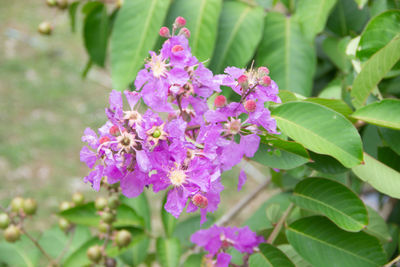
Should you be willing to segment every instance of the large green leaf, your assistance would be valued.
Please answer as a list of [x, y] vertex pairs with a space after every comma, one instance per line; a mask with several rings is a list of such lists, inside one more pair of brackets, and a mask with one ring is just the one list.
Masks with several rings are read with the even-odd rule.
[[279, 13], [272, 12], [267, 14], [265, 21], [263, 38], [260, 44], [256, 58], [257, 65], [263, 65], [268, 67], [271, 72], [271, 76], [277, 83], [281, 89], [285, 89], [307, 96], [311, 95], [312, 81], [316, 65], [315, 52], [313, 47], [305, 38], [301, 30], [300, 25], [296, 19], [292, 17], [288, 17]]
[[295, 266], [290, 260], [282, 251], [275, 247], [270, 244], [264, 243], [263, 243], [259, 245], [259, 249], [260, 251], [251, 255], [249, 259], [249, 267], [295, 267]]
[[400, 33], [400, 10], [389, 10], [378, 15], [370, 20], [368, 24], [365, 28], [361, 36], [356, 54], [358, 58], [362, 60], [366, 60], [392, 40], [394, 36]]
[[377, 190], [392, 197], [396, 198], [400, 198], [400, 173], [396, 171], [367, 154], [364, 152], [364, 158], [365, 164], [357, 166], [352, 168], [352, 171], [362, 180], [368, 183]]
[[3, 264], [7, 264], [5, 266], [20, 267], [36, 267], [39, 259], [41, 255], [39, 251], [27, 237], [23, 235], [19, 241], [15, 243], [10, 243], [6, 242], [2, 237], [0, 244], [0, 266], [4, 266]]
[[287, 255], [289, 259], [293, 262], [296, 267], [312, 267], [308, 262], [297, 253], [291, 245], [287, 244], [282, 244], [278, 246], [279, 249]]
[[384, 77], [386, 73], [388, 73], [400, 58], [400, 34], [397, 34], [391, 41], [372, 56], [362, 67], [361, 72], [357, 76], [354, 81], [352, 88], [351, 95], [353, 98], [352, 102], [357, 109], [364, 105], [369, 95], [372, 91]]
[[370, 104], [359, 109], [352, 114], [352, 117], [375, 125], [386, 127], [398, 130], [400, 130], [400, 100], [396, 99], [384, 99], [384, 100]]
[[290, 102], [282, 105], [272, 111], [272, 115], [276, 119], [279, 129], [285, 134], [297, 142], [302, 144], [307, 148], [317, 153], [324, 154], [332, 156], [341, 162], [346, 167], [352, 167], [362, 163], [362, 146], [361, 139], [356, 129], [347, 119], [340, 114], [330, 109], [315, 103], [303, 102]]
[[313, 216], [300, 219], [288, 226], [286, 233], [290, 244], [294, 247], [297, 252], [314, 266], [319, 267], [329, 267], [333, 266], [350, 267], [375, 267], [382, 266], [386, 260], [386, 256], [380, 243], [377, 239], [363, 232], [353, 233], [342, 230], [326, 218], [319, 216]]
[[75, 32], [76, 19], [76, 15], [78, 7], [79, 7], [80, 1], [76, 1], [70, 4], [69, 3], [68, 9], [68, 13], [70, 21], [71, 27], [71, 31], [74, 32]]
[[311, 162], [307, 163], [307, 166], [311, 167], [313, 169], [325, 174], [340, 174], [345, 172], [349, 170], [349, 169], [345, 167], [339, 162], [337, 160], [330, 156], [319, 154], [312, 152], [310, 152], [311, 158]]
[[144, 192], [137, 197], [133, 198], [128, 198], [122, 195], [120, 196], [121, 202], [131, 207], [138, 215], [144, 219], [145, 225], [148, 230], [151, 230], [151, 212], [146, 194], [145, 192]]
[[299, 20], [301, 24], [303, 32], [306, 37], [309, 41], [313, 41], [316, 35], [322, 31], [325, 27], [326, 22], [328, 18], [329, 14], [336, 3], [336, 0], [301, 0], [297, 2], [297, 7], [295, 15]]
[[338, 38], [330, 36], [326, 38], [325, 38], [322, 44], [322, 48], [324, 52], [332, 62], [333, 63], [342, 71], [346, 73], [348, 72], [351, 66], [351, 62], [346, 54], [346, 48], [350, 40], [350, 37]]
[[381, 133], [382, 137], [389, 147], [399, 155], [400, 155], [400, 131], [396, 131], [391, 129], [385, 128], [380, 128], [379, 131]]
[[175, 267], [179, 265], [179, 261], [181, 253], [181, 249], [179, 240], [175, 238], [158, 238], [156, 244], [156, 251], [159, 264], [164, 267]]
[[152, 49], [157, 39], [159, 30], [165, 18], [169, 5], [170, 0], [126, 0], [122, 6], [115, 21], [111, 38], [111, 66], [113, 87], [118, 90], [122, 90], [126, 88], [130, 82], [132, 82], [136, 75], [138, 70], [142, 67], [144, 60], [148, 55], [148, 51]]
[[297, 205], [305, 209], [320, 213], [326, 216], [338, 226], [346, 231], [357, 232], [363, 229], [368, 223], [368, 215], [366, 207], [355, 193], [341, 183], [329, 179], [321, 178], [309, 178], [298, 183], [294, 190], [292, 201]]
[[327, 107], [341, 114], [347, 118], [348, 118], [351, 113], [353, 113], [353, 111], [343, 100], [339, 99], [316, 98], [308, 98], [303, 101], [309, 102], [316, 103]]
[[368, 206], [367, 205], [368, 215], [369, 221], [367, 227], [363, 230], [367, 233], [376, 237], [384, 243], [391, 241], [391, 236], [389, 232], [388, 226], [385, 221], [377, 211], [376, 211], [372, 208]]
[[246, 65], [252, 57], [258, 44], [262, 38], [264, 13], [262, 7], [252, 7], [240, 2], [230, 2], [224, 2], [220, 16], [217, 41], [213, 56], [209, 67], [215, 72], [220, 73], [228, 66], [233, 66], [241, 68], [246, 66]]
[[92, 62], [98, 65], [103, 67], [105, 62], [107, 49], [108, 40], [109, 32], [109, 21], [105, 4], [99, 4], [93, 8], [85, 17], [83, 30], [84, 44]]
[[92, 238], [83, 244], [73, 253], [69, 256], [63, 264], [63, 267], [69, 267], [84, 266], [88, 266], [92, 263], [91, 262], [87, 256], [87, 249], [94, 245], [102, 245], [104, 241], [102, 241], [97, 238]]
[[187, 22], [186, 27], [190, 30], [191, 34], [189, 41], [193, 55], [197, 57], [201, 61], [205, 61], [211, 58], [214, 48], [217, 35], [218, 24], [218, 20], [222, 4], [222, 0], [174, 0], [171, 6], [166, 22], [167, 25], [172, 25], [176, 17], [181, 16], [185, 18]]
[[327, 28], [336, 34], [341, 36], [354, 35], [354, 33], [360, 32], [367, 21], [369, 16], [369, 12], [367, 7], [362, 8], [364, 9], [359, 9], [356, 3], [352, 0], [338, 0], [336, 5], [330, 15], [328, 19]]

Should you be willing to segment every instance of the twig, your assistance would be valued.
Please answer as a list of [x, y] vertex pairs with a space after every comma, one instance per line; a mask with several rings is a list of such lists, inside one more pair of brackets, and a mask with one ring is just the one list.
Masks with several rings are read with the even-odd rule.
[[291, 203], [285, 211], [280, 219], [274, 228], [267, 240], [267, 243], [272, 244], [275, 240], [279, 233], [286, 219], [290, 213], [290, 212], [293, 207], [293, 203]]
[[261, 192], [262, 192], [264, 188], [270, 183], [270, 179], [269, 179], [265, 181], [260, 185], [253, 191], [240, 200], [237, 204], [219, 219], [215, 224], [219, 226], [224, 225], [239, 214], [242, 209], [250, 202]]
[[35, 238], [33, 238], [21, 225], [21, 232], [27, 236], [41, 252], [49, 261], [51, 263], [55, 263], [51, 256], [45, 251]]
[[66, 245], [64, 247], [62, 251], [56, 259], [56, 262], [60, 262], [65, 254], [68, 250], [72, 242], [73, 237], [74, 237], [75, 232], [75, 228], [74, 226], [71, 230], [69, 238]]
[[399, 260], [400, 262], [400, 255], [398, 255], [398, 256], [388, 263], [383, 266], [384, 267], [389, 267], [398, 262]]

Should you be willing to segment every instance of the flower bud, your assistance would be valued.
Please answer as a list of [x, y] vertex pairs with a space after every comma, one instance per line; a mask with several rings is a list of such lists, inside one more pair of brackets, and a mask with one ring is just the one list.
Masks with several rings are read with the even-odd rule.
[[186, 25], [186, 21], [185, 18], [184, 18], [180, 16], [176, 18], [175, 21], [174, 25], [176, 25], [176, 27], [180, 28], [185, 26]]
[[77, 206], [84, 204], [84, 195], [82, 193], [78, 192], [77, 192], [72, 195], [72, 199], [73, 203]]
[[109, 133], [114, 136], [117, 136], [119, 133], [119, 128], [117, 126], [113, 125], [109, 130]]
[[184, 27], [185, 28], [183, 28], [179, 31], [179, 35], [184, 35], [187, 39], [190, 38], [191, 32], [190, 34], [190, 30]]
[[204, 196], [200, 194], [197, 194], [193, 196], [192, 199], [193, 204], [202, 209], [203, 209], [207, 208], [208, 204], [208, 199]]
[[102, 144], [106, 142], [109, 142], [110, 140], [111, 139], [107, 136], [104, 136], [100, 138], [99, 143]]
[[102, 254], [101, 247], [98, 245], [93, 245], [95, 246], [91, 246], [87, 251], [87, 256], [92, 262], [99, 263], [102, 258]]
[[0, 216], [0, 229], [4, 229], [8, 227], [10, 223], [10, 219], [8, 215], [9, 214], [3, 213], [1, 213]]
[[170, 37], [170, 33], [169, 28], [165, 27], [161, 27], [159, 33], [160, 36], [166, 38]]
[[96, 210], [100, 210], [98, 211], [104, 210], [107, 206], [108, 202], [106, 198], [102, 197], [98, 197], [95, 202], [95, 206]]
[[258, 72], [263, 75], [268, 75], [269, 73], [269, 69], [267, 67], [263, 66], [262, 66], [258, 68]]
[[53, 7], [57, 5], [57, 4], [56, 0], [46, 0], [46, 4], [51, 7]]
[[265, 86], [269, 86], [271, 83], [271, 78], [268, 76], [263, 76], [261, 81], [261, 85]]
[[174, 53], [176, 53], [184, 50], [182, 46], [180, 45], [177, 45], [173, 46], [171, 51]]
[[60, 218], [58, 222], [58, 224], [61, 230], [66, 231], [71, 227], [71, 223], [67, 220], [64, 218]]
[[43, 35], [50, 35], [52, 32], [53, 28], [51, 24], [49, 22], [45, 21], [41, 23], [40, 23], [38, 27], [38, 32]]
[[241, 75], [238, 79], [238, 81], [237, 79], [239, 85], [243, 88], [247, 88], [248, 86], [248, 77], [245, 75]]
[[23, 210], [26, 214], [31, 215], [35, 214], [37, 209], [37, 203], [34, 199], [28, 198], [29, 199], [25, 199], [23, 205]]
[[109, 231], [110, 225], [106, 223], [102, 222], [101, 221], [98, 227], [99, 232], [102, 233], [107, 233]]
[[[116, 209], [120, 203], [119, 204], [119, 200], [118, 196], [114, 196], [116, 195], [109, 197], [108, 202], [108, 207], [111, 209]], [[154, 134], [153, 132], [153, 136], [154, 138]]]
[[59, 205], [60, 212], [61, 211], [62, 211], [72, 208], [72, 204], [70, 202], [64, 201]]
[[65, 9], [67, 8], [69, 3], [68, 4], [68, 0], [57, 0], [57, 6], [61, 9]]
[[250, 112], [254, 112], [256, 110], [257, 106], [255, 101], [251, 99], [249, 100], [247, 100], [244, 104], [244, 108], [245, 106], [246, 111]]
[[117, 266], [117, 263], [115, 259], [107, 257], [105, 261], [105, 267], [113, 267]]
[[132, 236], [130, 232], [126, 230], [121, 230], [117, 232], [115, 236], [115, 241], [118, 247], [124, 247], [129, 245], [132, 239]]
[[102, 221], [105, 223], [110, 224], [115, 220], [115, 215], [113, 213], [107, 212], [102, 212], [100, 216]]
[[223, 95], [219, 95], [215, 98], [214, 103], [215, 107], [219, 108], [223, 107], [227, 105], [227, 100], [225, 96]]
[[7, 229], [4, 230], [4, 237], [7, 242], [10, 242], [13, 243], [20, 239], [21, 234], [20, 230], [17, 226], [13, 225], [9, 225]]
[[11, 202], [11, 210], [14, 212], [20, 212], [23, 208], [24, 199], [20, 197], [18, 197], [14, 198]]

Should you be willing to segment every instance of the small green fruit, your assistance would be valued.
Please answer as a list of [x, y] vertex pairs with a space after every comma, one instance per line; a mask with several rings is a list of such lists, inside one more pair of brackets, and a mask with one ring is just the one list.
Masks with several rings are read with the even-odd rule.
[[132, 236], [130, 232], [126, 230], [121, 230], [119, 231], [118, 231], [115, 237], [115, 241], [118, 247], [124, 247], [129, 245], [132, 239]]
[[9, 225], [7, 229], [5, 229], [4, 234], [3, 232], [5, 240], [12, 243], [16, 242], [20, 238], [21, 234], [20, 230], [17, 226], [13, 225]]
[[37, 209], [37, 203], [34, 199], [28, 198], [29, 199], [25, 199], [23, 205], [23, 209], [26, 214], [31, 215], [35, 214]]
[[72, 195], [72, 200], [76, 206], [78, 206], [84, 204], [84, 195], [82, 193], [78, 192], [77, 192]]
[[107, 233], [109, 229], [110, 225], [106, 223], [102, 222], [101, 221], [98, 227], [99, 232], [103, 233]]
[[43, 35], [50, 35], [52, 32], [53, 28], [51, 24], [49, 22], [45, 21], [41, 23], [40, 23], [38, 27], [38, 32]]
[[111, 196], [108, 200], [108, 207], [111, 209], [116, 209], [120, 203], [119, 202], [119, 198], [116, 196]]
[[53, 7], [57, 5], [57, 4], [56, 0], [46, 0], [46, 4], [51, 7]]
[[23, 209], [24, 199], [20, 197], [17, 197], [13, 199], [11, 203], [11, 210], [15, 212], [19, 212]]
[[98, 197], [95, 202], [95, 206], [96, 210], [102, 211], [103, 210], [107, 207], [108, 202], [106, 198], [102, 197]]
[[10, 219], [8, 215], [9, 214], [3, 213], [1, 213], [0, 216], [0, 229], [4, 229], [8, 227], [10, 223]]
[[99, 245], [95, 245], [91, 247], [87, 250], [87, 257], [93, 262], [97, 263], [101, 260], [102, 256], [101, 247]]
[[104, 223], [111, 224], [115, 219], [115, 215], [109, 212], [103, 212], [101, 215], [101, 219]]
[[61, 210], [59, 211], [64, 211], [68, 209], [72, 208], [72, 204], [70, 202], [64, 201], [60, 204], [59, 209]]
[[66, 231], [71, 227], [71, 223], [67, 220], [64, 218], [60, 218], [58, 222], [58, 224], [61, 230]]

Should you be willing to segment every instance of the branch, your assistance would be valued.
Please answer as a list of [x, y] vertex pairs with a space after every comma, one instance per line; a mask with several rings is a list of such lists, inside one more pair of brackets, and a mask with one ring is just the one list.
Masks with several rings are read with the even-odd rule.
[[273, 243], [278, 235], [283, 225], [283, 224], [290, 213], [290, 212], [293, 207], [293, 203], [291, 203], [285, 211], [275, 227], [274, 228], [267, 240], [268, 245], [269, 244], [273, 244]]
[[388, 263], [383, 266], [384, 267], [391, 267], [391, 266], [399, 261], [400, 261], [400, 255], [398, 255], [398, 256]]

